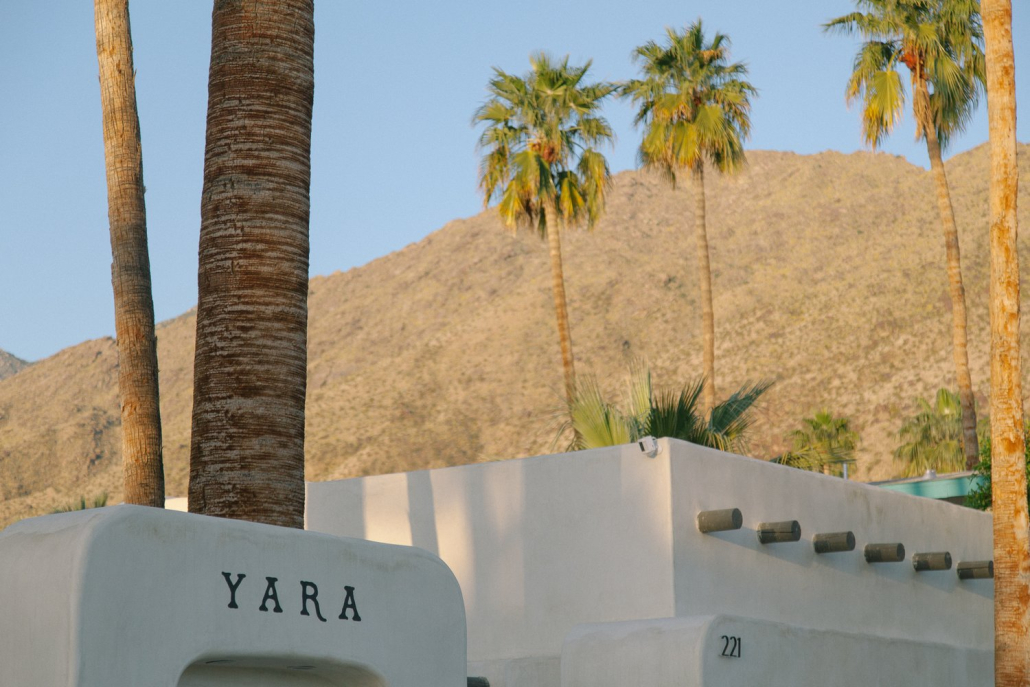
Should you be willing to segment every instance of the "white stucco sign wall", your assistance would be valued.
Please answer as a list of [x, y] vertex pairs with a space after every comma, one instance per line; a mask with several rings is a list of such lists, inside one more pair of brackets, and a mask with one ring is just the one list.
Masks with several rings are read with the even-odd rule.
[[465, 687], [465, 622], [460, 590], [451, 572], [437, 557], [421, 550], [128, 505], [24, 520], [0, 534], [0, 685], [24, 687], [174, 687], [325, 685], [401, 687], [431, 685]]

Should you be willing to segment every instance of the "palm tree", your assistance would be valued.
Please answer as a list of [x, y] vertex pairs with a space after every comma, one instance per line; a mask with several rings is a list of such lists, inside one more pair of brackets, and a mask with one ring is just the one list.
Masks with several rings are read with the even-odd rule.
[[634, 50], [634, 58], [641, 66], [641, 78], [625, 82], [621, 94], [631, 99], [638, 108], [634, 123], [645, 126], [638, 157], [645, 168], [657, 171], [675, 185], [678, 174], [689, 171], [693, 185], [695, 235], [702, 309], [703, 371], [706, 381], [704, 393], [706, 409], [714, 408], [716, 395], [714, 313], [712, 299], [712, 283], [706, 225], [704, 171], [706, 164], [724, 173], [736, 171], [745, 163], [743, 144], [750, 132], [750, 98], [757, 92], [744, 78], [747, 73], [745, 64], [728, 62], [730, 40], [720, 32], [708, 43], [700, 19], [680, 33], [669, 28], [665, 45], [650, 42]]
[[789, 434], [792, 444], [792, 449], [783, 455], [773, 459], [774, 462], [803, 469], [838, 475], [846, 474], [842, 466], [853, 462], [859, 439], [858, 433], [851, 429], [849, 419], [845, 417], [838, 417], [826, 410], [821, 410], [811, 417], [802, 419], [802, 428], [794, 430]]
[[921, 397], [916, 399], [918, 411], [916, 415], [905, 420], [899, 432], [900, 438], [904, 443], [894, 450], [894, 462], [902, 467], [902, 474], [906, 477], [922, 475], [928, 470], [951, 472], [962, 470], [965, 465], [962, 436], [963, 429], [962, 424], [963, 411], [958, 395], [942, 387], [936, 394], [933, 404]]
[[704, 378], [685, 385], [680, 390], [654, 389], [650, 371], [646, 366], [636, 365], [631, 369], [627, 410], [623, 411], [604, 398], [595, 380], [590, 379], [581, 383], [567, 409], [566, 419], [559, 430], [558, 437], [571, 430], [572, 438], [567, 450], [579, 450], [634, 442], [645, 436], [676, 438], [725, 451], [746, 451], [748, 433], [754, 421], [753, 408], [772, 383], [766, 382], [744, 386], [710, 411], [706, 418], [698, 405], [705, 384]]
[[474, 115], [473, 123], [486, 125], [478, 145], [485, 153], [480, 165], [479, 182], [487, 206], [493, 198], [499, 199], [498, 209], [504, 223], [513, 229], [522, 226], [533, 229], [548, 241], [557, 324], [563, 364], [566, 398], [571, 400], [576, 386], [570, 329], [568, 321], [559, 231], [582, 223], [592, 228], [603, 212], [611, 175], [605, 158], [595, 147], [613, 142], [612, 128], [600, 114], [601, 102], [616, 89], [609, 83], [584, 83], [590, 62], [581, 67], [570, 66], [568, 57], [558, 61], [541, 52], [530, 57], [531, 70], [521, 78], [496, 68], [488, 86], [490, 98]]
[[121, 404], [124, 502], [163, 508], [165, 497], [156, 341], [145, 211], [140, 130], [136, 102], [128, 0], [95, 0], [95, 26], [99, 70], [112, 255], [112, 275], [119, 368], [119, 389]]
[[945, 243], [953, 326], [953, 355], [962, 408], [962, 437], [967, 470], [974, 468], [978, 460], [975, 407], [968, 361], [966, 308], [957, 229], [942, 154], [950, 139], [963, 131], [977, 105], [983, 85], [984, 59], [978, 0], [854, 0], [861, 10], [835, 19], [826, 24], [825, 29], [866, 38], [858, 52], [846, 92], [847, 101], [863, 100], [863, 134], [873, 149], [892, 131], [904, 108], [906, 93], [899, 69], [903, 63], [909, 70], [917, 136], [926, 140]]
[[214, 4], [199, 261], [199, 283], [189, 495], [190, 511], [299, 528], [304, 525], [304, 453], [311, 115], [314, 89], [313, 62], [314, 24], [312, 0], [217, 0]]
[[1025, 602], [1030, 596], [1030, 534], [1028, 530], [1027, 479], [1024, 467], [1025, 443], [1023, 420], [1019, 326], [1020, 289], [1017, 244], [1017, 202], [1018, 172], [1016, 152], [1014, 62], [1011, 26], [1011, 3], [1007, 0], [984, 0], [984, 32], [986, 41], [987, 87], [991, 158], [990, 207], [991, 280], [990, 287], [991, 349], [991, 413], [994, 563], [995, 567], [995, 684], [999, 687], [1026, 685], [1030, 679], [1030, 606]]

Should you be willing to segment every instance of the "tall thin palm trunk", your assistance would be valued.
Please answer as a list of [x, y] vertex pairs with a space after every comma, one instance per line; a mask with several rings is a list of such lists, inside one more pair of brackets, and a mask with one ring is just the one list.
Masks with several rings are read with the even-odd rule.
[[706, 228], [706, 212], [704, 188], [704, 173], [702, 163], [692, 167], [691, 179], [693, 184], [695, 236], [701, 299], [702, 318], [703, 368], [705, 379], [704, 400], [706, 413], [716, 406], [715, 354], [714, 310], [713, 306], [710, 262]]
[[924, 132], [934, 180], [941, 223], [945, 240], [946, 256], [952, 314], [953, 357], [962, 412], [963, 446], [967, 469], [973, 469], [980, 460], [976, 430], [977, 419], [967, 352], [967, 322], [965, 294], [961, 270], [960, 250], [957, 227], [936, 127], [931, 119], [928, 106], [929, 96], [926, 80], [917, 79], [917, 100], [920, 104], [917, 108]]
[[314, 21], [312, 0], [216, 0], [214, 7], [199, 259], [199, 283], [189, 495], [190, 511], [299, 528], [303, 526], [307, 305], [309, 238], [310, 135], [314, 86]]
[[1010, 0], [983, 0], [982, 9], [985, 44], [991, 163], [990, 206], [991, 280], [990, 284], [991, 356], [991, 403], [993, 531], [995, 571], [995, 684], [999, 687], [1023, 687], [1030, 682], [1030, 522], [1028, 517], [1019, 335], [1019, 279], [1017, 237], [1017, 201], [1018, 173], [1016, 152], [1014, 66]]
[[140, 128], [137, 111], [128, 0], [95, 0], [95, 26], [100, 83], [112, 257], [112, 275], [119, 368], [119, 389], [121, 404], [124, 499], [127, 503], [163, 507], [165, 498], [159, 396], [158, 368], [150, 267], [146, 226]]
[[571, 404], [575, 394], [575, 374], [570, 327], [568, 318], [564, 280], [559, 227], [556, 210], [552, 202], [544, 202], [546, 228], [552, 277], [552, 286], [563, 367], [566, 399]]

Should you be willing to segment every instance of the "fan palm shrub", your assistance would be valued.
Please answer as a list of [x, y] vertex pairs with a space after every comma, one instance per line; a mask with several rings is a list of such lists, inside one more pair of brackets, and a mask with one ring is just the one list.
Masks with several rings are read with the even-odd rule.
[[812, 417], [803, 419], [801, 428], [792, 431], [789, 436], [792, 444], [791, 450], [773, 459], [773, 462], [813, 471], [822, 471], [828, 474], [842, 475], [844, 464], [853, 462], [859, 439], [858, 433], [851, 429], [849, 418], [835, 416], [827, 410], [822, 410], [815, 413]]
[[899, 436], [903, 443], [894, 450], [894, 462], [901, 470], [902, 476], [908, 477], [921, 475], [931, 469], [940, 472], [953, 472], [962, 470], [965, 466], [962, 432], [962, 419], [963, 409], [958, 395], [942, 387], [937, 392], [932, 403], [924, 398], [916, 398], [917, 413], [903, 422]]
[[705, 414], [699, 405], [705, 382], [703, 378], [688, 383], [678, 389], [655, 389], [650, 370], [645, 366], [635, 366], [630, 373], [627, 403], [623, 409], [605, 398], [594, 378], [581, 381], [568, 405], [566, 419], [559, 431], [559, 437], [571, 431], [572, 437], [567, 450], [579, 450], [630, 443], [646, 436], [675, 438], [725, 451], [744, 451], [747, 446], [748, 433], [754, 422], [754, 406], [771, 385], [769, 381], [745, 385]]

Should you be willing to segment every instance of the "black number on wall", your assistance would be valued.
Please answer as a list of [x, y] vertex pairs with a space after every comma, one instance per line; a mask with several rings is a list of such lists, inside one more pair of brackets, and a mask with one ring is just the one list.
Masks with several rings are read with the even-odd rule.
[[720, 637], [724, 642], [721, 654], [721, 656], [738, 658], [741, 657], [741, 649], [742, 641], [740, 637], [723, 635]]

